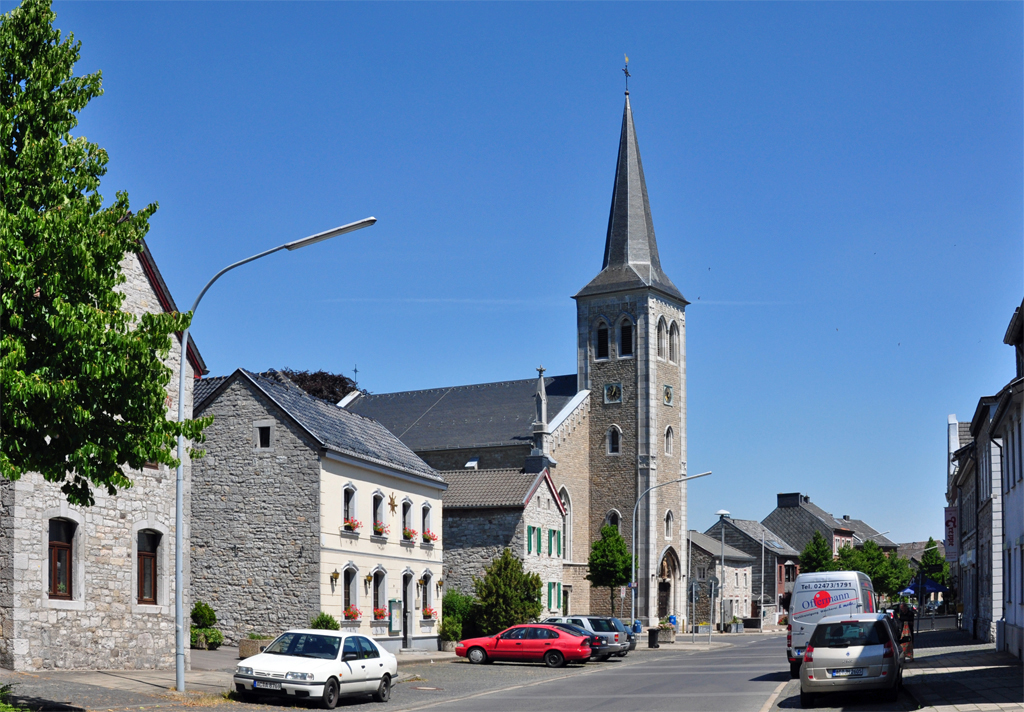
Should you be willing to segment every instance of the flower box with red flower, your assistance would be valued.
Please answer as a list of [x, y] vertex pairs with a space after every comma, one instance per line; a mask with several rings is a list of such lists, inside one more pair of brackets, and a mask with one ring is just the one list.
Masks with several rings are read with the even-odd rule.
[[362, 524], [358, 519], [353, 517], [349, 518], [345, 518], [343, 521], [345, 531], [356, 532], [361, 528]]
[[390, 530], [390, 526], [379, 520], [373, 522], [373, 532], [375, 536], [385, 537], [389, 534]]
[[388, 616], [388, 610], [385, 608], [373, 608], [373, 620], [378, 621], [386, 620]]
[[428, 530], [423, 531], [423, 542], [431, 544], [439, 540], [439, 536]]
[[436, 617], [437, 613], [435, 609], [431, 607], [424, 607], [422, 610], [424, 620], [425, 619], [433, 619]]
[[349, 605], [348, 607], [344, 609], [344, 618], [349, 621], [358, 620], [361, 618], [361, 611], [353, 605]]
[[414, 540], [418, 533], [417, 530], [406, 527], [403, 527], [403, 537], [406, 541], [410, 541]]

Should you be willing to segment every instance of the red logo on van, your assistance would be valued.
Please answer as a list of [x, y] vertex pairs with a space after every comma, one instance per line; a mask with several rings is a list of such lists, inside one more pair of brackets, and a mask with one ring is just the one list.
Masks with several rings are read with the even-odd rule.
[[831, 594], [826, 590], [822, 590], [814, 595], [813, 602], [817, 608], [825, 608], [831, 603]]

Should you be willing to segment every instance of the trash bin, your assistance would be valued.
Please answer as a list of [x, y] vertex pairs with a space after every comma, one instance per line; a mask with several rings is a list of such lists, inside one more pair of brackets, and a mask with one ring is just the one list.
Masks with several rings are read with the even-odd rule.
[[642, 634], [642, 622], [638, 619], [634, 621], [632, 628], [634, 633], [638, 635]]
[[658, 628], [648, 628], [648, 648], [659, 648], [660, 646], [658, 641], [660, 632]]
[[677, 625], [677, 619], [675, 615], [671, 615], [668, 617], [669, 623], [674, 627], [678, 626]]

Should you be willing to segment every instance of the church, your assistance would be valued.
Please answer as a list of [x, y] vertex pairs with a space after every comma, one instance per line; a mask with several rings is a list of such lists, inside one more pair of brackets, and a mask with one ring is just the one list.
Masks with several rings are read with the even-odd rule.
[[[541, 575], [543, 603], [548, 614], [600, 614], [631, 615], [629, 593], [591, 587], [585, 577], [591, 545], [605, 525], [616, 526], [631, 548], [635, 524], [638, 567], [636, 616], [645, 621], [685, 612], [686, 483], [672, 483], [686, 474], [685, 297], [662, 270], [629, 98], [627, 90], [601, 271], [574, 296], [577, 314], [577, 373], [527, 379], [384, 394], [352, 393], [338, 405], [381, 423], [442, 476], [449, 486], [443, 497], [444, 573], [445, 586], [472, 592], [471, 581], [506, 546], [524, 562], [524, 567]], [[636, 501], [649, 488], [668, 483]]]

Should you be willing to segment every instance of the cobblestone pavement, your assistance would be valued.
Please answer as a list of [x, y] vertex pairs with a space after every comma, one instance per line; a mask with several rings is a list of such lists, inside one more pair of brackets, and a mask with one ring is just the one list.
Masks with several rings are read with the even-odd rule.
[[904, 673], [905, 688], [923, 708], [937, 712], [959, 712], [963, 710], [1024, 710], [1024, 672], [1020, 660], [1004, 652], [996, 652], [993, 644], [974, 641], [964, 631], [919, 632], [915, 641], [914, 661], [909, 663]]

